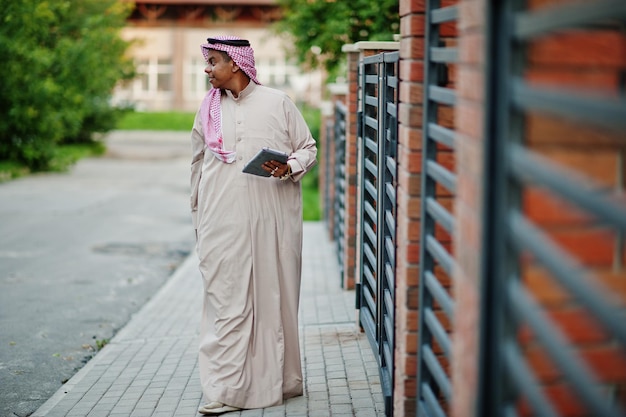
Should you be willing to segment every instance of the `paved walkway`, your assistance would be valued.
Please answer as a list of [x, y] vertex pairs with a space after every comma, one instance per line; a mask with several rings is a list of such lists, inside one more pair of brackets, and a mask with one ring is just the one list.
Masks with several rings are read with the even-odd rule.
[[[105, 417], [145, 417], [198, 416], [197, 409], [203, 402], [198, 373], [197, 354], [197, 338], [201, 307], [201, 280], [197, 267], [196, 257], [193, 253], [177, 270], [163, 287], [97, 355], [31, 416], [36, 417]], [[340, 289], [340, 279], [333, 244], [328, 239], [323, 223], [307, 222], [304, 226], [303, 271], [301, 296], [300, 331], [305, 389], [304, 396], [288, 400], [282, 406], [229, 413], [228, 416], [320, 416], [384, 416], [384, 408], [376, 361], [364, 334], [355, 325], [354, 292]]]

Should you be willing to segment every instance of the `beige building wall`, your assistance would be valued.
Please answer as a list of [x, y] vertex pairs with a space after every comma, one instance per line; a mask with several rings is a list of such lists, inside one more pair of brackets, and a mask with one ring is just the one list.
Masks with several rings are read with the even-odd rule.
[[234, 35], [250, 40], [255, 53], [258, 78], [262, 84], [277, 88], [287, 92], [294, 101], [308, 103], [315, 106], [320, 106], [323, 79], [320, 71], [304, 72], [293, 62], [288, 59], [284, 41], [269, 29], [264, 27], [245, 27], [235, 24], [212, 24], [206, 27], [196, 27], [170, 26], [152, 27], [130, 26], [124, 29], [122, 33], [123, 38], [135, 42], [130, 51], [136, 62], [138, 77], [130, 83], [118, 86], [113, 97], [115, 105], [129, 105], [140, 111], [195, 111], [209, 88], [204, 69], [206, 65], [200, 50], [200, 44], [205, 43], [207, 37], [222, 35]]

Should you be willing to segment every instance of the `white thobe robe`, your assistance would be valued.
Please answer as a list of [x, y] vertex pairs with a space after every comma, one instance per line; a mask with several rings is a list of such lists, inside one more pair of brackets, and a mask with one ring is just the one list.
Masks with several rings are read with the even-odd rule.
[[[316, 162], [316, 145], [307, 125], [293, 102], [283, 92], [251, 83], [236, 98], [228, 91], [221, 98], [224, 149], [236, 151], [236, 162], [228, 164], [216, 158], [205, 145], [200, 117], [197, 113], [192, 133], [191, 202], [193, 224], [197, 234], [197, 251], [204, 284], [204, 297], [200, 336], [199, 362], [201, 383], [206, 399], [242, 408], [260, 408], [281, 404], [284, 399], [302, 394], [302, 377], [298, 331], [298, 311], [301, 273], [302, 229], [302, 204], [300, 179]], [[268, 147], [284, 151], [290, 155], [289, 162], [293, 173], [292, 178], [284, 181], [242, 173], [243, 165], [263, 147]]]

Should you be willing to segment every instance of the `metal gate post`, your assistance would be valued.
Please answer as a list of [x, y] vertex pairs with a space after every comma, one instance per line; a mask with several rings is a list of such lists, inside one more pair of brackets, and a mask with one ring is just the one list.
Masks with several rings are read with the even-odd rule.
[[[437, 187], [447, 190], [453, 199], [456, 192], [456, 174], [442, 164], [438, 157], [443, 151], [454, 152], [456, 145], [455, 131], [438, 123], [438, 110], [442, 105], [453, 109], [456, 102], [456, 92], [449, 87], [446, 73], [448, 65], [457, 61], [458, 53], [456, 48], [442, 46], [439, 31], [441, 24], [456, 21], [458, 13], [457, 5], [442, 8], [440, 0], [429, 0], [426, 5], [425, 26], [423, 114], [422, 135], [422, 165], [420, 253], [419, 306], [417, 370], [417, 394], [416, 415], [421, 416], [446, 416], [453, 394], [449, 376], [443, 363], [451, 361], [451, 341], [442, 316], [438, 317], [437, 313], [444, 313], [446, 321], [451, 322], [454, 314], [455, 304], [449, 292], [441, 283], [440, 274], [451, 278], [455, 262], [449, 251], [436, 235], [436, 225], [453, 237], [455, 227], [454, 219], [450, 211], [441, 204], [441, 196], [437, 196]], [[436, 352], [435, 343], [440, 347], [442, 353]], [[435, 302], [440, 310], [435, 310]]]

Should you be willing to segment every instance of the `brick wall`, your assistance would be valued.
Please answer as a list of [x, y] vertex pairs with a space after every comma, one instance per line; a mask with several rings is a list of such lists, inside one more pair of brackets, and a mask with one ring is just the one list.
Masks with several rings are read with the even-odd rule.
[[357, 225], [360, 220], [360, 216], [358, 208], [357, 178], [357, 145], [358, 77], [359, 51], [347, 49], [347, 74], [348, 92], [345, 103], [347, 108], [346, 125], [346, 145], [345, 156], [346, 162], [345, 167], [346, 173], [345, 184], [346, 190], [345, 203], [346, 221], [344, 235], [344, 258], [343, 262], [344, 280], [344, 289], [353, 289], [355, 285], [358, 254], [357, 239]]
[[422, 153], [422, 118], [424, 25], [424, 1], [401, 0], [399, 4], [400, 24], [401, 32], [399, 74], [400, 81], [399, 92], [400, 102], [398, 108], [398, 157], [397, 220], [396, 239], [397, 243], [396, 264], [396, 309], [395, 313], [396, 329], [395, 333], [396, 341], [394, 383], [394, 415], [415, 415], [417, 386], [416, 385], [419, 308], [419, 266], [421, 165]]

